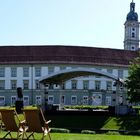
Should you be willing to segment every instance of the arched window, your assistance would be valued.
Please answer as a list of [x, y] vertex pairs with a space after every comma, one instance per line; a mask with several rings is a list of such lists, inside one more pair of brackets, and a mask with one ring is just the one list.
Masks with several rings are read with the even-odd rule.
[[133, 39], [135, 37], [135, 33], [133, 31], [132, 36]]

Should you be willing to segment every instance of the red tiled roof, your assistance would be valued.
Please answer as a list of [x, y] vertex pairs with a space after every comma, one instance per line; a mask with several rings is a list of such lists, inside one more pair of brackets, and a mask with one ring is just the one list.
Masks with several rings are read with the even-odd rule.
[[89, 64], [108, 65], [121, 65], [125, 66], [129, 65], [129, 62], [138, 56], [138, 52], [133, 51], [121, 50], [117, 49], [101, 48], [90, 47], [74, 46], [68, 46], [52, 45], [34, 46], [36, 45], [32, 46], [0, 46], [0, 64], [19, 64], [30, 63], [28, 64], [37, 63], [59, 63], [64, 64], [62, 63], [71, 64]]

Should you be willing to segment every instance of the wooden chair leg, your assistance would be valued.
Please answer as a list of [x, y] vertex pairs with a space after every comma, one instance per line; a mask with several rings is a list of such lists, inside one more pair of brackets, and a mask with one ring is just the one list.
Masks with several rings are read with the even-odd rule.
[[26, 139], [28, 138], [26, 131], [24, 131], [22, 137], [23, 140], [24, 138], [25, 135]]
[[49, 134], [48, 132], [49, 140], [51, 140], [50, 132]]

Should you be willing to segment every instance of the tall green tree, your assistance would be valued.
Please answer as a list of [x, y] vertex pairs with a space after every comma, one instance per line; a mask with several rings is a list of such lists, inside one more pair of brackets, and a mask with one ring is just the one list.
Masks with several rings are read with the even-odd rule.
[[134, 60], [131, 64], [129, 70], [129, 75], [126, 81], [125, 80], [126, 84], [127, 92], [129, 99], [130, 102], [132, 103], [136, 103], [140, 102], [140, 55], [138, 58], [134, 59]]

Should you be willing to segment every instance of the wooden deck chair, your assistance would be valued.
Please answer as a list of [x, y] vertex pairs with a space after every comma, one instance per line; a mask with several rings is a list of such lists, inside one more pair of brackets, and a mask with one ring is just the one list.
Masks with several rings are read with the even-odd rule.
[[4, 125], [2, 121], [2, 117], [0, 112], [0, 131], [1, 131]]
[[[17, 114], [15, 110], [3, 109], [1, 110], [0, 111], [2, 119], [2, 121], [4, 124], [6, 130], [8, 131], [3, 138], [4, 139], [9, 135], [12, 140], [13, 138], [11, 132], [17, 132], [17, 139], [21, 138], [19, 137], [23, 138], [25, 133], [26, 136], [25, 130], [26, 132], [27, 128], [25, 125], [25, 121], [20, 121]], [[18, 123], [16, 123], [15, 119], [15, 115], [18, 121]]]
[[42, 111], [41, 109], [24, 109], [23, 112], [24, 113], [26, 122], [28, 127], [28, 131], [32, 133], [28, 136], [28, 140], [32, 135], [33, 140], [34, 138], [35, 140], [34, 135], [35, 131], [37, 133], [43, 133], [42, 140], [48, 135], [49, 140], [51, 140], [50, 131], [51, 129], [49, 128], [49, 124], [51, 121], [52, 120], [46, 121]]

